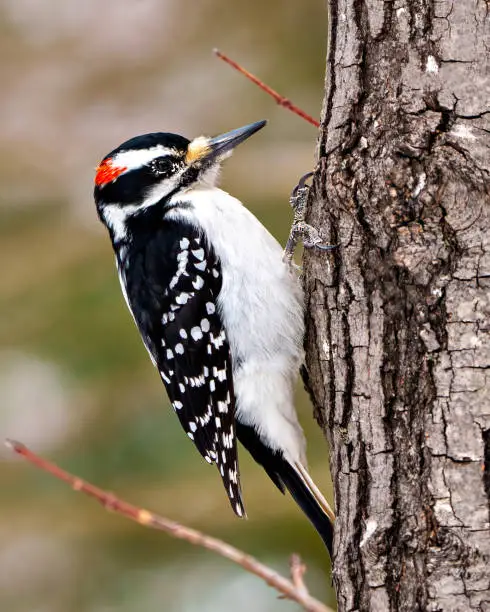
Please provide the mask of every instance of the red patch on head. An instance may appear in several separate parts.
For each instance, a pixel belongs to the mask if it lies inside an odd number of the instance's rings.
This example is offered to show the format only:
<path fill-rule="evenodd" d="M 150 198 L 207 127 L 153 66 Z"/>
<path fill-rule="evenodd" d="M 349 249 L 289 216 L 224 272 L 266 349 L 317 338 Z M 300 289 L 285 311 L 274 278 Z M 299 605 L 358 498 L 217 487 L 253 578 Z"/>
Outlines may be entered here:
<path fill-rule="evenodd" d="M 113 181 L 121 174 L 127 170 L 127 167 L 119 166 L 113 166 L 112 159 L 108 158 L 108 159 L 103 160 L 96 170 L 95 183 L 97 186 L 101 186 L 109 182 Z"/>

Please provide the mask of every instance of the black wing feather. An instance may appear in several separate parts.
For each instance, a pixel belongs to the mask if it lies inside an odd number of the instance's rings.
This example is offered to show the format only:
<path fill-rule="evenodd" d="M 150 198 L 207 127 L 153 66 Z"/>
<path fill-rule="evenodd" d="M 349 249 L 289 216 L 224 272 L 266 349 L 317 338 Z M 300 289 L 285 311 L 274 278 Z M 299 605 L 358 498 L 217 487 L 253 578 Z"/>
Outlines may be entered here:
<path fill-rule="evenodd" d="M 118 262 L 121 280 L 129 305 L 149 352 L 159 371 L 174 409 L 185 431 L 206 460 L 217 465 L 233 509 L 240 517 L 245 514 L 241 495 L 235 432 L 235 400 L 230 349 L 217 303 L 222 282 L 220 261 L 199 231 L 190 225 L 166 222 L 158 231 L 153 231 L 146 241 L 136 244 Z"/>

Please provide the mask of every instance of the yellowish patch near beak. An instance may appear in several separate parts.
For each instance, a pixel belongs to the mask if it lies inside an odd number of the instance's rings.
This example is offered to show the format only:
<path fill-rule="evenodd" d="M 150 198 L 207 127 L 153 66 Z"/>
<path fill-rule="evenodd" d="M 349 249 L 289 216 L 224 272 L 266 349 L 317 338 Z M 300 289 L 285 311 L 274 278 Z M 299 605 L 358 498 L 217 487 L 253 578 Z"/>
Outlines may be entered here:
<path fill-rule="evenodd" d="M 188 147 L 185 159 L 186 163 L 190 164 L 200 159 L 206 155 L 210 150 L 209 143 L 208 145 L 209 139 L 203 136 L 201 136 L 191 141 Z"/>

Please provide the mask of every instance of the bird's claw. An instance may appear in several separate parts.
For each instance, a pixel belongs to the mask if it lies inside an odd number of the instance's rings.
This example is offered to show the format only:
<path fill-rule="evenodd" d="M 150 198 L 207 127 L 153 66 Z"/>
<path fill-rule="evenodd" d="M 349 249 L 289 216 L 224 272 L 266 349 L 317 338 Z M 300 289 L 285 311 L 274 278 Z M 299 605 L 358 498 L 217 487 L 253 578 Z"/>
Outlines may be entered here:
<path fill-rule="evenodd" d="M 308 172 L 301 177 L 297 184 L 292 191 L 290 197 L 290 203 L 293 209 L 297 209 L 299 204 L 298 200 L 302 200 L 302 205 L 306 204 L 306 197 L 309 191 L 310 186 L 307 183 L 308 179 L 312 177 L 314 173 L 312 172 Z"/>
<path fill-rule="evenodd" d="M 294 211 L 293 221 L 290 232 L 283 255 L 283 261 L 295 267 L 292 261 L 295 248 L 301 239 L 305 248 L 318 248 L 319 250 L 328 251 L 338 247 L 338 245 L 332 245 L 324 244 L 320 233 L 317 229 L 305 222 L 305 216 L 307 199 L 310 187 L 307 183 L 308 179 L 313 175 L 313 171 L 303 175 L 291 193 L 290 199 L 290 203 Z"/>
<path fill-rule="evenodd" d="M 298 233 L 300 239 L 302 239 L 305 248 L 316 248 L 320 250 L 327 251 L 337 248 L 338 245 L 331 245 L 323 243 L 323 241 L 319 231 L 314 227 L 304 222 L 302 223 L 298 223 L 294 230 Z"/>

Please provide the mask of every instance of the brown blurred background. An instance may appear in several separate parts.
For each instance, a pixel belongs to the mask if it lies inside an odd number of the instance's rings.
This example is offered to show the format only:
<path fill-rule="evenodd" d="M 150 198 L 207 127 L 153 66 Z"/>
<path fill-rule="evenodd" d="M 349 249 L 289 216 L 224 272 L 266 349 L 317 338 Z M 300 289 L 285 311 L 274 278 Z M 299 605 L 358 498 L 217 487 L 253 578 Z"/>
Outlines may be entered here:
<path fill-rule="evenodd" d="M 313 168 L 316 129 L 286 111 L 212 55 L 212 47 L 221 48 L 314 116 L 319 116 L 323 92 L 326 16 L 323 1 L 137 0 L 0 0 L 1 55 L 0 134 L 0 254 L 2 265 L 0 288 L 0 438 L 17 438 L 72 471 L 132 501 L 232 542 L 286 573 L 288 554 L 299 551 L 309 566 L 308 581 L 313 593 L 332 604 L 328 557 L 318 537 L 291 500 L 281 496 L 259 467 L 241 453 L 241 470 L 249 521 L 238 521 L 229 507 L 217 473 L 203 462 L 179 426 L 120 294 L 110 243 L 96 217 L 92 196 L 93 171 L 102 156 L 127 138 L 149 131 L 173 131 L 188 136 L 219 133 L 266 117 L 269 126 L 239 149 L 223 170 L 223 186 L 246 203 L 284 244 L 291 219 L 288 196 L 299 176 Z M 2 451 L 0 457 L 0 610 L 12 612 L 98 612 L 291 611 L 297 609 L 259 581 L 211 554 L 139 527 L 103 511 L 99 506 Z M 298 390 L 298 406 L 308 439 L 311 472 L 330 497 L 327 450 L 304 393 Z"/>

